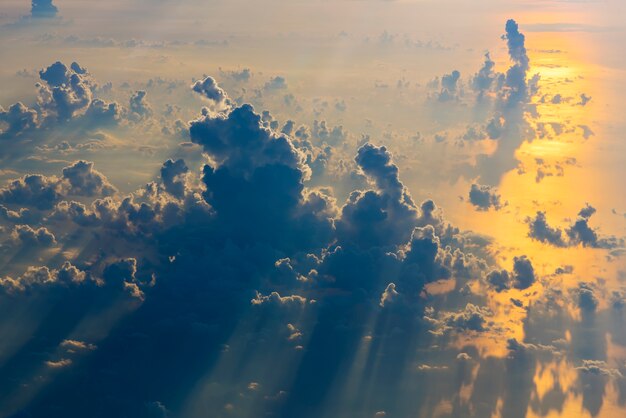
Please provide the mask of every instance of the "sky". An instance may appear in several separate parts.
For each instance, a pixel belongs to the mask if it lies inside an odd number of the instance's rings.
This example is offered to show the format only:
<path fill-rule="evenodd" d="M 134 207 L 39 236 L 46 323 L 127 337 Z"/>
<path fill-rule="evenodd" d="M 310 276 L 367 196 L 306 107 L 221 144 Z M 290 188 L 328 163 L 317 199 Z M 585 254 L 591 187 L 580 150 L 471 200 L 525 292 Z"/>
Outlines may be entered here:
<path fill-rule="evenodd" d="M 623 109 L 626 104 L 626 4 L 620 0 L 176 0 L 3 0 L 0 6 L 0 417 L 259 418 L 411 417 L 440 418 L 623 417 L 626 409 L 626 202 L 622 181 L 626 175 Z"/>

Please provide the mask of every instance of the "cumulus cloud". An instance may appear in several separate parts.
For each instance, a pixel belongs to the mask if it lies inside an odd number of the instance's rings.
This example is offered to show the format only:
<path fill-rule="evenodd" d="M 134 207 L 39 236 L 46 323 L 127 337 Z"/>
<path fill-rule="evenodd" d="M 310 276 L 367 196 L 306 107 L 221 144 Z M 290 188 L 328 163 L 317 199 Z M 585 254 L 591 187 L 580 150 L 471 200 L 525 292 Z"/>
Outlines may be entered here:
<path fill-rule="evenodd" d="M 313 137 L 324 143 L 336 146 L 342 143 L 346 140 L 347 134 L 344 129 L 342 125 L 338 125 L 333 127 L 328 126 L 326 121 L 322 120 L 323 121 L 314 120 L 312 132 Z M 299 134 L 302 135 L 302 132 Z"/>
<path fill-rule="evenodd" d="M 64 262 L 62 266 L 58 269 L 51 269 L 47 266 L 35 267 L 30 267 L 20 276 L 14 279 L 8 276 L 0 279 L 0 289 L 9 294 L 13 294 L 26 291 L 44 288 L 50 286 L 57 286 L 66 287 L 80 285 L 87 282 L 87 276 L 85 272 L 80 270 L 69 262 Z"/>
<path fill-rule="evenodd" d="M 58 8 L 54 5 L 52 0 L 32 0 L 31 7 L 31 16 L 35 18 L 48 18 L 56 16 L 58 12 Z"/>
<path fill-rule="evenodd" d="M 530 237 L 538 241 L 548 243 L 558 247 L 562 247 L 566 245 L 562 237 L 563 234 L 561 230 L 557 228 L 553 228 L 548 225 L 545 212 L 538 211 L 534 218 L 527 218 L 526 221 L 529 226 L 529 237 Z"/>
<path fill-rule="evenodd" d="M 78 161 L 64 168 L 62 178 L 54 176 L 49 177 L 37 174 L 31 174 L 15 180 L 10 181 L 8 185 L 0 189 L 0 203 L 7 205 L 33 207 L 41 210 L 50 209 L 65 196 L 84 196 L 88 197 L 99 196 L 107 196 L 116 192 L 116 188 L 111 185 L 103 174 L 94 169 L 94 163 L 85 161 Z"/>
<path fill-rule="evenodd" d="M 619 369 L 609 367 L 605 361 L 599 360 L 583 360 L 581 365 L 576 369 L 584 373 L 603 376 L 614 377 L 619 378 L 623 377 Z"/>
<path fill-rule="evenodd" d="M 189 170 L 183 159 L 179 159 L 175 161 L 170 159 L 165 162 L 161 168 L 161 178 L 166 191 L 172 195 L 178 198 L 184 197 L 186 185 L 186 180 L 189 174 Z"/>
<path fill-rule="evenodd" d="M 488 51 L 485 56 L 484 64 L 472 79 L 471 84 L 474 90 L 478 92 L 478 101 L 482 100 L 487 92 L 489 92 L 498 75 L 494 70 L 495 66 L 495 62 L 491 58 L 491 57 Z"/>
<path fill-rule="evenodd" d="M 67 367 L 71 365 L 73 360 L 69 359 L 61 359 L 57 361 L 46 361 L 45 364 L 49 367 L 53 369 L 58 369 Z"/>
<path fill-rule="evenodd" d="M 516 168 L 519 163 L 515 156 L 516 149 L 526 140 L 532 139 L 533 131 L 527 119 L 527 114 L 531 109 L 531 98 L 536 93 L 539 76 L 535 76 L 528 80 L 528 73 L 530 69 L 530 62 L 525 45 L 525 36 L 519 30 L 519 24 L 510 18 L 505 25 L 505 33 L 503 37 L 507 42 L 508 53 L 512 64 L 502 77 L 498 76 L 495 85 L 495 101 L 494 116 L 488 124 L 486 130 L 490 138 L 498 140 L 497 148 L 493 153 L 479 156 L 477 167 L 482 184 L 497 185 L 502 175 L 508 171 Z M 482 81 L 484 74 L 477 79 Z M 486 64 L 488 69 L 490 64 Z"/>
<path fill-rule="evenodd" d="M 84 111 L 91 102 L 93 95 L 94 84 L 90 77 L 86 73 L 82 74 L 77 73 L 60 62 L 56 62 L 45 69 L 40 71 L 40 77 L 47 85 L 39 84 L 39 103 L 48 118 L 55 118 L 61 122 L 67 121 L 71 119 L 76 115 Z"/>
<path fill-rule="evenodd" d="M 376 186 L 378 190 L 373 190 L 362 192 L 357 191 L 351 194 L 347 203 L 342 209 L 342 218 L 336 222 L 337 231 L 340 242 L 350 243 L 363 247 L 395 245 L 405 242 L 409 239 L 412 229 L 416 225 L 417 209 L 406 189 L 399 179 L 397 166 L 391 162 L 391 155 L 384 146 L 378 147 L 371 144 L 366 144 L 359 149 L 355 160 L 357 164 Z"/>
<path fill-rule="evenodd" d="M 54 235 L 44 227 L 42 227 L 35 229 L 28 225 L 16 225 L 11 233 L 12 239 L 23 245 L 30 246 L 39 246 L 48 247 L 56 244 L 56 240 Z"/>
<path fill-rule="evenodd" d="M 55 177 L 48 177 L 41 175 L 32 174 L 12 181 L 6 186 L 0 190 L 0 200 L 3 204 L 29 206 L 39 209 L 47 209 L 52 207 L 56 201 L 60 199 L 62 195 L 60 180 Z"/>
<path fill-rule="evenodd" d="M 596 209 L 589 205 L 587 205 L 580 210 L 574 222 L 569 227 L 564 230 L 560 228 L 549 226 L 545 212 L 538 212 L 534 218 L 527 218 L 526 222 L 529 226 L 529 236 L 535 240 L 559 247 L 575 246 L 580 245 L 585 247 L 611 249 L 619 247 L 623 245 L 623 239 L 612 236 L 599 237 L 597 231 L 589 225 L 590 218 L 596 213 Z"/>
<path fill-rule="evenodd" d="M 439 315 L 439 318 L 435 319 L 428 317 L 429 321 L 436 327 L 432 332 L 439 335 L 450 332 L 458 332 L 467 331 L 482 332 L 487 330 L 488 324 L 488 318 L 493 314 L 488 310 L 470 303 L 468 303 L 465 308 L 457 312 L 444 312 Z"/>
<path fill-rule="evenodd" d="M 234 81 L 244 83 L 249 81 L 252 75 L 252 71 L 248 68 L 244 68 L 240 70 L 225 71 L 221 71 L 221 74 L 228 77 L 232 78 Z"/>
<path fill-rule="evenodd" d="M 78 352 L 91 351 L 97 349 L 96 345 L 76 340 L 66 339 L 61 342 L 60 346 L 66 350 L 71 353 Z"/>
<path fill-rule="evenodd" d="M 269 91 L 282 90 L 286 89 L 287 87 L 287 83 L 285 78 L 281 76 L 274 76 L 276 77 L 272 77 L 264 86 L 264 89 Z"/>
<path fill-rule="evenodd" d="M 583 311 L 587 313 L 595 312 L 597 308 L 599 303 L 593 288 L 587 283 L 581 282 L 583 283 L 579 283 L 578 292 L 578 307 Z"/>
<path fill-rule="evenodd" d="M 77 195 L 90 197 L 93 196 L 107 196 L 116 192 L 116 188 L 111 185 L 103 174 L 94 169 L 94 163 L 80 160 L 62 170 L 63 178 L 69 185 L 68 195 Z"/>
<path fill-rule="evenodd" d="M 46 82 L 49 86 L 54 87 L 58 87 L 70 83 L 70 79 L 72 75 L 69 68 L 59 61 L 57 61 L 46 68 L 39 71 L 39 75 L 42 80 Z"/>
<path fill-rule="evenodd" d="M 0 123 L 0 139 L 5 138 L 12 138 L 20 136 L 25 131 L 37 127 L 38 123 L 38 116 L 36 111 L 27 107 L 27 106 L 19 102 L 10 106 L 8 110 L 4 110 L 0 105 L 0 122 L 5 123 L 4 128 Z"/>
<path fill-rule="evenodd" d="M 513 19 L 507 21 L 505 28 L 506 32 L 504 39 L 506 38 L 509 55 L 514 64 L 506 73 L 506 85 L 509 89 L 505 93 L 504 97 L 509 105 L 515 105 L 526 101 L 528 92 L 527 88 L 526 77 L 530 61 L 525 46 L 525 36 L 519 30 L 519 25 Z"/>
<path fill-rule="evenodd" d="M 536 280 L 534 269 L 531 262 L 525 255 L 518 257 L 514 257 L 513 276 L 513 286 L 518 289 L 524 290 L 533 285 Z"/>
<path fill-rule="evenodd" d="M 257 293 L 256 297 L 250 301 L 252 305 L 261 305 L 268 304 L 285 305 L 289 306 L 294 305 L 299 306 L 303 305 L 307 302 L 306 298 L 298 295 L 282 296 L 277 292 L 273 292 L 268 295 L 264 295 Z"/>
<path fill-rule="evenodd" d="M 500 292 L 509 289 L 511 285 L 511 282 L 509 272 L 506 270 L 493 270 L 488 273 L 485 278 L 488 284 L 492 286 L 497 292 Z"/>
<path fill-rule="evenodd" d="M 110 102 L 108 103 L 101 99 L 95 97 L 91 102 L 85 112 L 85 119 L 95 124 L 96 126 L 101 125 L 114 124 L 119 123 L 123 116 L 123 109 L 117 102 Z"/>
<path fill-rule="evenodd" d="M 260 116 L 256 114 L 250 104 L 231 110 L 227 115 L 212 116 L 204 113 L 199 119 L 190 122 L 190 133 L 192 141 L 202 146 L 222 166 L 227 167 L 233 171 L 248 175 L 257 167 L 273 165 L 283 165 L 295 169 L 302 168 L 303 158 L 293 146 L 286 136 L 277 134 L 270 129 L 264 128 Z"/>
<path fill-rule="evenodd" d="M 486 211 L 492 208 L 496 210 L 502 209 L 501 196 L 497 192 L 495 188 L 485 185 L 472 184 L 469 194 L 469 202 L 479 210 Z"/>
<path fill-rule="evenodd" d="M 134 120 L 139 120 L 150 117 L 153 113 L 151 105 L 148 102 L 146 98 L 147 92 L 143 90 L 139 90 L 134 92 L 131 96 L 129 100 L 129 110 Z"/>
<path fill-rule="evenodd" d="M 70 359 L 79 376 L 100 375 L 94 397 L 120 400 L 105 410 L 117 409 L 135 415 L 167 416 L 167 409 L 159 402 L 144 402 L 159 392 L 174 370 L 181 383 L 180 394 L 199 388 L 202 370 L 189 371 L 170 360 L 177 357 L 197 366 L 208 358 L 220 360 L 209 365 L 219 378 L 241 349 L 249 355 L 238 367 L 245 385 L 233 382 L 239 402 L 252 395 L 280 403 L 284 416 L 297 416 L 303 399 L 321 405 L 327 389 L 364 341 L 372 342 L 366 363 L 384 363 L 384 381 L 399 381 L 413 352 L 450 333 L 470 335 L 490 331 L 492 312 L 484 306 L 486 297 L 475 283 L 484 278 L 497 291 L 528 288 L 537 279 L 528 257 L 515 258 L 513 271 L 495 270 L 472 252 L 484 254 L 483 240 L 450 225 L 432 199 L 416 205 L 402 179 L 390 148 L 362 140 L 353 161 L 344 160 L 341 175 L 359 180 L 342 203 L 332 193 L 343 185 L 324 183 L 330 165 L 350 151 L 344 127 L 316 120 L 310 130 L 289 122 L 283 126 L 268 112 L 257 112 L 250 105 L 234 106 L 212 77 L 206 77 L 191 88 L 209 101 L 227 103 L 218 113 L 205 108 L 187 127 L 190 140 L 160 166 L 154 165 L 158 179 L 123 197 L 93 163 L 80 160 L 64 168 L 60 176 L 29 175 L 13 181 L 0 191 L 0 212 L 26 239 L 57 240 L 61 249 L 47 267 L 31 267 L 21 274 L 7 274 L 0 281 L 4 296 L 26 297 L 43 289 L 66 289 L 57 305 L 72 307 L 61 314 L 67 328 L 32 342 L 39 352 L 57 348 L 57 359 Z M 95 97 L 94 82 L 84 67 L 57 63 L 42 71 L 43 87 L 33 123 L 63 123 L 86 117 L 115 123 L 125 116 L 147 128 L 153 121 L 144 90 L 132 94 L 128 110 Z M 270 354 L 288 357 L 296 344 L 302 354 L 292 389 L 286 393 L 269 381 L 261 370 Z M 424 366 L 420 369 L 473 375 L 460 369 L 482 361 L 480 353 L 471 346 L 463 347 L 463 356 L 441 344 L 438 349 L 450 360 L 449 366 Z M 74 374 L 42 391 L 40 409 L 49 410 L 64 402 L 68 386 L 76 383 Z M 485 208 L 501 208 L 500 197 L 493 188 L 476 184 L 473 204 Z M 490 57 L 474 80 L 476 89 L 488 91 L 496 81 Z M 440 80 L 447 94 L 460 94 L 460 74 L 454 72 Z M 91 323 L 113 322 L 100 343 L 91 344 Z M 33 227 L 17 223 L 31 211 L 48 210 Z M 452 287 L 442 296 L 430 291 L 430 283 Z M 285 89 L 286 80 L 275 78 L 264 89 Z M 236 412 L 239 404 L 229 399 L 218 406 Z M 93 360 L 82 364 L 70 352 L 93 356 Z M 28 123 L 16 122 L 11 132 L 31 130 Z M 199 159 L 205 163 L 200 173 L 193 172 Z M 221 394 L 209 377 L 210 392 Z M 424 331 L 424 322 L 432 324 L 432 334 Z M 119 291 L 131 295 L 134 299 L 119 298 Z M 194 156 L 188 150 L 202 150 L 203 156 Z M 251 375 L 247 362 L 259 367 Z M 136 371 L 130 379 L 126 373 L 129 367 Z M 132 389 L 140 386 L 141 400 Z M 87 381 L 86 393 L 95 388 Z M 383 380 L 371 380 L 378 388 Z"/>
<path fill-rule="evenodd" d="M 449 74 L 445 74 L 441 79 L 441 90 L 438 96 L 438 100 L 443 102 L 456 99 L 457 97 L 458 83 L 460 79 L 460 71 L 454 70 Z"/>
<path fill-rule="evenodd" d="M 384 291 L 381 296 L 379 305 L 382 307 L 391 303 L 397 298 L 399 294 L 396 290 L 396 287 L 394 283 L 389 283 Z"/>
<path fill-rule="evenodd" d="M 580 100 L 577 104 L 581 106 L 585 106 L 591 101 L 592 97 L 589 96 L 583 93 L 583 94 L 580 95 Z"/>
<path fill-rule="evenodd" d="M 58 61 L 39 71 L 41 82 L 36 84 L 37 92 L 37 102 L 29 107 L 20 102 L 11 105 L 8 110 L 0 109 L 0 139 L 17 139 L 41 130 L 64 126 L 70 124 L 82 130 L 88 130 L 96 127 L 119 124 L 128 112 L 115 102 L 107 102 L 99 98 L 94 97 L 99 88 L 97 84 L 87 70 L 74 61 L 69 67 Z"/>
<path fill-rule="evenodd" d="M 225 91 L 219 86 L 214 78 L 207 75 L 204 79 L 196 81 L 192 86 L 192 90 L 211 102 L 216 110 L 224 110 L 230 108 L 231 102 Z"/>

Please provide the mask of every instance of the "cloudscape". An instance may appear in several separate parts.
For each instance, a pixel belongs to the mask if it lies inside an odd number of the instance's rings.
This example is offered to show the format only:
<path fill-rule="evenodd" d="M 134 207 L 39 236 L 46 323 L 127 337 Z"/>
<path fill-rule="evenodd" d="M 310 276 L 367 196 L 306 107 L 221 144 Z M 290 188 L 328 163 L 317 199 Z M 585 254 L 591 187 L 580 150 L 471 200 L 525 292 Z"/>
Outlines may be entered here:
<path fill-rule="evenodd" d="M 2 0 L 0 12 L 0 418 L 249 418 L 268 417 L 291 418 L 618 418 L 626 415 L 626 158 L 624 107 L 626 103 L 626 4 L 621 0 L 114 0 Z"/>

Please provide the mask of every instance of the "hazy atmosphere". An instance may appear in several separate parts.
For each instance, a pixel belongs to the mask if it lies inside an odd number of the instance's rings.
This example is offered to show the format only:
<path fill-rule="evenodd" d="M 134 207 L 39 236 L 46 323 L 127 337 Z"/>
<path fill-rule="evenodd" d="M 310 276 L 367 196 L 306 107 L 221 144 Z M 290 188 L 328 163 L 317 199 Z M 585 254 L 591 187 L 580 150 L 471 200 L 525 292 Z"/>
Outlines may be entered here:
<path fill-rule="evenodd" d="M 1 0 L 0 15 L 0 418 L 229 418 L 529 418 L 626 417 L 626 155 L 626 22 L 626 1 L 615 0 Z"/>

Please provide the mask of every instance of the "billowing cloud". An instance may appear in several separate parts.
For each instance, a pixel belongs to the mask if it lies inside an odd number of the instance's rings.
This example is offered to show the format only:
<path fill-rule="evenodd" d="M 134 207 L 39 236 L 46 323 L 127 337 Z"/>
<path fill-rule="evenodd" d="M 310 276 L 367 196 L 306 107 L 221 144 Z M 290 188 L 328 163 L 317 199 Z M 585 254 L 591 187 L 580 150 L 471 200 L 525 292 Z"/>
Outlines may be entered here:
<path fill-rule="evenodd" d="M 524 290 L 533 285 L 536 280 L 535 272 L 531 262 L 526 256 L 514 257 L 513 278 L 513 287 Z"/>
<path fill-rule="evenodd" d="M 192 86 L 192 90 L 211 102 L 217 110 L 226 110 L 230 105 L 230 99 L 226 93 L 217 83 L 213 77 L 208 76 L 203 79 L 196 81 Z"/>
<path fill-rule="evenodd" d="M 22 245 L 34 247 L 35 246 L 45 246 L 43 247 L 51 246 L 56 244 L 55 236 L 44 227 L 42 227 L 35 229 L 27 225 L 16 225 L 11 234 L 13 239 Z"/>
<path fill-rule="evenodd" d="M 52 0 L 32 0 L 31 7 L 31 16 L 35 18 L 48 18 L 56 16 L 58 10 L 56 6 L 54 5 Z"/>
<path fill-rule="evenodd" d="M 12 181 L 5 187 L 0 189 L 0 203 L 7 205 L 33 207 L 39 209 L 50 209 L 65 196 L 109 196 L 117 191 L 108 181 L 106 177 L 95 169 L 93 162 L 78 161 L 73 164 L 64 168 L 61 179 L 54 176 L 48 177 L 37 174 L 31 174 Z"/>
<path fill-rule="evenodd" d="M 499 210 L 507 205 L 496 186 L 503 174 L 516 167 L 519 147 L 529 136 L 537 79 L 529 79 L 530 66 L 524 36 L 513 20 L 504 27 L 510 66 L 505 75 L 496 71 L 497 57 L 486 54 L 476 74 L 465 80 L 454 70 L 427 87 L 431 100 L 415 100 L 424 86 L 390 71 L 370 98 L 378 110 L 369 116 L 370 103 L 352 95 L 350 82 L 332 90 L 333 76 L 311 90 L 306 77 L 269 66 L 276 64 L 261 52 L 248 56 L 252 70 L 220 71 L 220 85 L 208 75 L 188 86 L 199 65 L 192 50 L 199 45 L 219 56 L 218 44 L 183 39 L 174 41 L 64 40 L 101 73 L 122 44 L 134 61 L 112 61 L 125 71 L 109 74 L 113 81 L 100 86 L 84 66 L 57 62 L 41 70 L 37 96 L 0 109 L 3 179 L 13 178 L 0 187 L 0 304 L 5 322 L 0 321 L 0 416 L 91 416 L 94 406 L 105 416 L 196 417 L 213 410 L 215 416 L 404 416 L 408 415 L 472 417 L 542 415 L 565 410 L 568 399 L 595 416 L 607 379 L 614 379 L 617 399 L 626 368 L 611 356 L 622 347 L 624 291 L 601 260 L 619 255 L 620 239 L 602 235 L 588 223 L 596 210 L 588 205 L 562 227 L 550 227 L 545 211 L 527 220 L 531 239 L 562 248 L 554 265 L 528 240 L 504 247 L 497 239 L 455 227 L 446 219 L 460 219 L 457 212 L 448 217 L 435 201 L 447 201 L 445 213 L 468 208 L 466 195 L 459 204 L 450 185 L 467 184 L 449 173 L 448 160 L 463 165 L 471 184 L 469 203 L 498 221 L 519 222 L 519 210 Z M 384 51 L 397 58 L 397 48 L 416 48 L 413 40 L 385 31 Z M 596 257 L 580 278 L 578 261 L 565 260 L 574 245 Z M 448 112 L 430 125 L 426 115 L 401 108 L 408 103 Z M 536 376 L 564 371 L 568 374 L 543 392 Z M 408 117 L 422 132 L 407 141 L 399 122 Z M 233 52 L 250 40 L 233 36 Z M 455 114 L 472 119 L 447 127 Z M 253 66 L 257 54 L 267 60 L 264 68 Z M 180 60 L 180 71 L 159 70 Z M 59 42 L 54 33 L 37 42 Z M 103 56 L 95 60 L 89 49 L 97 47 Z M 19 159 L 4 151 L 11 147 L 19 150 Z M 371 46 L 362 41 L 357 59 Z M 347 34 L 332 42 L 350 42 Z M 20 80 L 38 75 L 28 70 Z"/>
<path fill-rule="evenodd" d="M 502 208 L 501 197 L 494 188 L 484 185 L 472 184 L 469 194 L 469 202 L 479 210 L 485 211 L 491 209 L 498 210 Z"/>
<path fill-rule="evenodd" d="M 174 161 L 170 159 L 165 162 L 161 168 L 161 177 L 166 191 L 172 195 L 178 198 L 184 197 L 186 185 L 185 183 L 188 176 L 189 170 L 184 161 L 181 159 Z"/>
<path fill-rule="evenodd" d="M 153 112 L 151 106 L 148 102 L 146 98 L 147 92 L 143 90 L 139 90 L 132 94 L 129 100 L 129 109 L 132 115 L 135 120 L 140 120 L 151 116 Z"/>
<path fill-rule="evenodd" d="M 68 194 L 91 197 L 92 196 L 107 196 L 116 192 L 116 189 L 108 182 L 107 178 L 95 169 L 93 162 L 82 161 L 78 161 L 70 166 L 64 168 L 62 172 L 64 178 L 69 184 Z"/>
<path fill-rule="evenodd" d="M 545 212 L 538 211 L 534 218 L 528 218 L 527 222 L 529 225 L 529 237 L 530 237 L 539 241 L 551 244 L 560 247 L 566 245 L 562 236 L 563 234 L 561 230 L 557 228 L 553 228 L 548 225 Z"/>
<path fill-rule="evenodd" d="M 615 248 L 623 246 L 623 239 L 618 238 L 613 236 L 599 237 L 597 231 L 589 226 L 589 221 L 596 211 L 594 207 L 588 205 L 580 210 L 574 222 L 565 230 L 550 226 L 547 221 L 546 213 L 539 211 L 534 218 L 527 218 L 526 222 L 529 226 L 529 237 L 542 242 L 558 247 L 576 246 L 581 245 L 585 247 L 600 248 Z"/>
<path fill-rule="evenodd" d="M 4 122 L 7 126 L 0 130 L 0 139 L 4 138 L 12 138 L 17 137 L 25 131 L 34 128 L 38 125 L 38 116 L 36 111 L 27 107 L 27 106 L 19 102 L 12 105 L 5 111 L 0 105 L 0 122 Z"/>
<path fill-rule="evenodd" d="M 8 277 L 0 278 L 0 289 L 10 294 L 23 291 L 34 290 L 50 286 L 59 286 L 64 287 L 81 285 L 86 282 L 87 278 L 86 273 L 73 266 L 70 262 L 66 262 L 58 269 L 51 269 L 45 266 L 39 267 L 30 267 L 21 275 L 15 279 Z"/>

